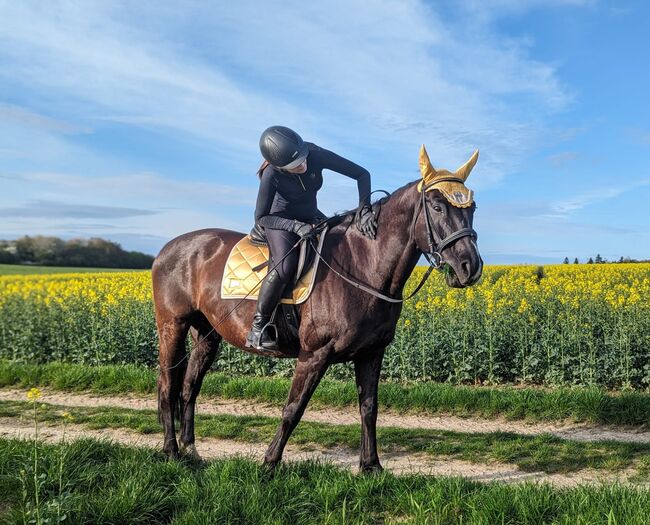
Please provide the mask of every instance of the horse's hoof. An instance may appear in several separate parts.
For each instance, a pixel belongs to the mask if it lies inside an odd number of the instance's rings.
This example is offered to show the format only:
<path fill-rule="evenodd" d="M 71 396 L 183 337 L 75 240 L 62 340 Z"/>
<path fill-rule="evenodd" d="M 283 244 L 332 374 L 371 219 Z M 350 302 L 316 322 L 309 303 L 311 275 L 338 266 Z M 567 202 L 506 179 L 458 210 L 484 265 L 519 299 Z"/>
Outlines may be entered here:
<path fill-rule="evenodd" d="M 179 451 L 177 443 L 175 439 L 164 442 L 163 452 L 169 460 L 179 460 Z"/>
<path fill-rule="evenodd" d="M 178 449 L 174 449 L 176 450 L 163 450 L 164 453 L 169 461 L 175 461 L 179 459 L 180 455 Z"/>
<path fill-rule="evenodd" d="M 377 475 L 382 473 L 384 469 L 381 465 L 382 464 L 376 463 L 378 464 L 368 465 L 361 465 L 359 469 L 359 472 L 364 475 Z"/>
<path fill-rule="evenodd" d="M 181 445 L 180 454 L 184 457 L 190 459 L 194 461 L 201 461 L 201 457 L 198 452 L 194 443 L 187 445 Z"/>
<path fill-rule="evenodd" d="M 267 481 L 269 481 L 273 479 L 275 475 L 278 464 L 277 462 L 270 462 L 264 461 L 261 467 L 262 469 L 262 478 Z"/>

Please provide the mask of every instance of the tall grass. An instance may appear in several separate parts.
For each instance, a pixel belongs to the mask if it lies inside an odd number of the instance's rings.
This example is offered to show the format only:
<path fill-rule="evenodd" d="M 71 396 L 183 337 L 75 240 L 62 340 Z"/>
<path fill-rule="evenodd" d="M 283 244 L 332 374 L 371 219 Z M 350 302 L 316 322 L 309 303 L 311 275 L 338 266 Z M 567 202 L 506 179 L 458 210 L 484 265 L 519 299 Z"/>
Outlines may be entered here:
<path fill-rule="evenodd" d="M 494 484 L 484 485 L 460 479 L 415 476 L 395 477 L 389 474 L 363 477 L 326 465 L 310 462 L 282 466 L 272 477 L 255 463 L 245 459 L 220 460 L 204 464 L 169 462 L 159 453 L 146 449 L 129 448 L 91 440 L 80 440 L 66 446 L 62 490 L 58 482 L 60 446 L 38 444 L 44 482 L 38 487 L 42 518 L 53 520 L 57 508 L 63 510 L 67 523 L 193 524 L 238 523 L 252 524 L 426 523 L 449 524 L 607 524 L 641 525 L 647 523 L 647 511 L 650 506 L 650 492 L 621 486 L 581 487 L 561 490 L 545 485 L 528 484 L 517 486 Z M 4 523 L 23 523 L 25 503 L 34 503 L 36 496 L 32 488 L 22 495 L 17 473 L 30 468 L 30 455 L 34 446 L 31 442 L 0 439 L 0 506 Z"/>

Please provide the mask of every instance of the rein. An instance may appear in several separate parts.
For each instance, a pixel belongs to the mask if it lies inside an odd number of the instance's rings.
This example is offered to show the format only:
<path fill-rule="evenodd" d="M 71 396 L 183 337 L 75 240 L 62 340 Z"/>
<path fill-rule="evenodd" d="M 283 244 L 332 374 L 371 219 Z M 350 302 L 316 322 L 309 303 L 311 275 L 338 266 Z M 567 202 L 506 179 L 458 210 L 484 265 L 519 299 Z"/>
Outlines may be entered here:
<path fill-rule="evenodd" d="M 333 268 L 324 258 L 310 238 L 309 242 L 312 248 L 322 262 L 334 273 L 342 279 L 358 289 L 378 298 L 391 303 L 402 303 L 414 297 L 422 287 L 434 269 L 441 270 L 444 263 L 442 255 L 443 250 L 462 238 L 468 236 L 478 238 L 475 230 L 471 228 L 462 228 L 445 237 L 436 245 L 433 233 L 432 222 L 429 209 L 426 204 L 425 193 L 431 185 L 421 188 L 421 198 L 415 211 L 411 223 L 410 237 L 414 238 L 414 228 L 421 210 L 424 210 L 427 237 L 428 251 L 421 250 L 430 265 L 415 289 L 409 296 L 399 299 L 391 297 L 365 284 L 349 278 Z M 464 182 L 459 178 L 449 177 L 436 180 L 435 183 L 446 181 Z M 325 224 L 330 218 L 321 222 L 318 226 Z M 381 210 L 381 203 L 379 205 L 377 217 Z M 385 193 L 389 195 L 385 190 L 376 190 Z"/>

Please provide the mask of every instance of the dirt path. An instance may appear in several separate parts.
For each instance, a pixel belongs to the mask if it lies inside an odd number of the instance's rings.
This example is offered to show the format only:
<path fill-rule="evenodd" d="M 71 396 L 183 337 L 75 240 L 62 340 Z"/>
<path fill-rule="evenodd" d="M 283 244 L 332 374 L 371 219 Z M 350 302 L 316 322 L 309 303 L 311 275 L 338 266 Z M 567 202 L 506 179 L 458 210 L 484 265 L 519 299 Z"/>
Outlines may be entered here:
<path fill-rule="evenodd" d="M 547 433 L 565 439 L 584 442 L 608 440 L 612 441 L 634 443 L 650 443 L 650 431 L 646 430 L 599 426 L 584 424 L 566 424 L 513 422 L 500 419 L 463 418 L 454 416 L 403 415 L 387 412 L 380 407 L 378 426 L 417 429 L 415 428 L 470 433 L 510 432 L 525 435 L 536 435 Z M 41 402 L 66 406 L 109 406 L 140 410 L 145 409 L 156 410 L 156 400 L 152 397 L 141 397 L 132 395 L 116 396 L 100 396 L 87 394 L 60 392 L 43 389 Z M 280 417 L 281 411 L 280 407 L 244 400 L 208 399 L 199 397 L 197 413 L 215 415 L 225 414 L 240 415 L 258 415 L 272 417 Z M 356 409 L 312 409 L 308 408 L 302 419 L 308 421 L 335 424 L 359 424 L 359 416 Z M 26 400 L 25 390 L 0 389 L 0 400 Z"/>
<path fill-rule="evenodd" d="M 579 485 L 621 482 L 625 483 L 632 472 L 624 472 L 617 475 L 587 469 L 569 474 L 547 474 L 543 472 L 522 472 L 516 465 L 506 464 L 476 464 L 459 460 L 434 459 L 422 453 L 385 453 L 381 456 L 383 467 L 397 475 L 412 474 L 416 473 L 440 476 L 460 476 L 467 479 L 486 483 L 494 481 L 509 483 L 520 483 L 529 481 L 541 483 L 546 482 L 558 487 L 573 487 Z M 117 444 L 145 447 L 162 450 L 162 434 L 140 434 L 126 430 L 106 429 L 98 430 L 88 429 L 81 425 L 69 424 L 65 428 L 65 434 L 62 426 L 39 426 L 39 439 L 49 443 L 58 443 L 64 439 L 68 442 L 84 437 L 108 440 Z M 199 438 L 195 444 L 203 459 L 213 459 L 237 456 L 243 456 L 256 461 L 261 461 L 267 445 L 265 443 L 253 444 L 210 438 Z M 340 448 L 330 449 L 316 449 L 310 445 L 308 450 L 288 444 L 284 456 L 284 461 L 318 460 L 356 471 L 358 463 L 358 451 Z M 0 437 L 4 438 L 33 439 L 35 434 L 34 426 L 13 418 L 0 418 Z M 635 484 L 647 488 L 650 484 Z"/>

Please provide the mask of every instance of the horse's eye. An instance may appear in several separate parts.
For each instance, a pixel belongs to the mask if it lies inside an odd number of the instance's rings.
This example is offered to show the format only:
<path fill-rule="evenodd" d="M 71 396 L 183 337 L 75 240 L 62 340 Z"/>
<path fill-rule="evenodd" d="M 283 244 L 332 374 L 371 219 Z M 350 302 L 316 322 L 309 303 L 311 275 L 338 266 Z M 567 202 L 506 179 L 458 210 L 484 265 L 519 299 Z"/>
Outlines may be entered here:
<path fill-rule="evenodd" d="M 437 205 L 434 205 L 433 207 L 434 211 L 439 212 L 439 213 L 443 211 L 441 206 Z"/>

